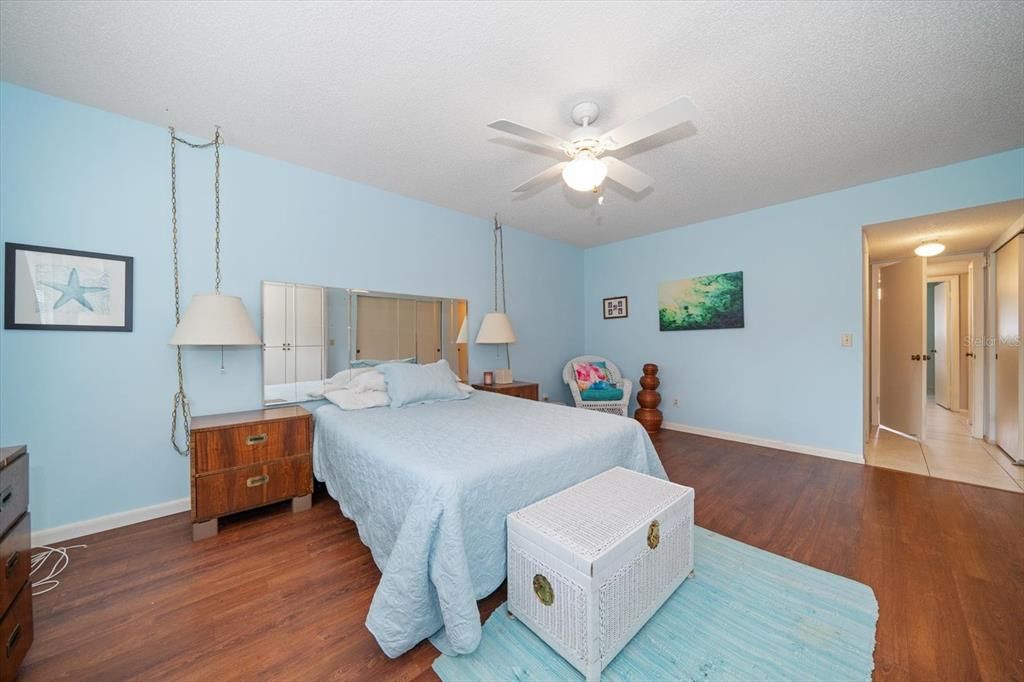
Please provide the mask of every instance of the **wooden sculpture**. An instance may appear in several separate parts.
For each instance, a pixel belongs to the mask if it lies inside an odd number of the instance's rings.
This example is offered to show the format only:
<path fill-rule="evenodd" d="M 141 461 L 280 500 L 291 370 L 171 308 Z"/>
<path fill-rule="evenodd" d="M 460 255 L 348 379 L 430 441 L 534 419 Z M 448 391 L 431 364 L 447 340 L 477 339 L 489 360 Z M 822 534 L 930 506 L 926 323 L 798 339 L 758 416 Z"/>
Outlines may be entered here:
<path fill-rule="evenodd" d="M 639 406 L 634 415 L 648 433 L 652 435 L 660 430 L 663 419 L 661 411 L 657 408 L 662 398 L 656 389 L 661 384 L 657 376 L 658 366 L 652 363 L 648 363 L 643 366 L 643 375 L 639 381 L 642 388 L 637 395 L 637 401 Z"/>

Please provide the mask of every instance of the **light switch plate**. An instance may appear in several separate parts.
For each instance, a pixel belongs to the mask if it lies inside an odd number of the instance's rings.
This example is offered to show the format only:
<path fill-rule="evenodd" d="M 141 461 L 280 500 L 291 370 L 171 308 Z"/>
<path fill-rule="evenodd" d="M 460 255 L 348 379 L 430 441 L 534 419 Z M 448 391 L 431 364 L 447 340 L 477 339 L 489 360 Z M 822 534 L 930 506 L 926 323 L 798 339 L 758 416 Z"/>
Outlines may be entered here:
<path fill-rule="evenodd" d="M 841 347 L 853 347 L 853 334 L 846 333 L 841 335 Z"/>

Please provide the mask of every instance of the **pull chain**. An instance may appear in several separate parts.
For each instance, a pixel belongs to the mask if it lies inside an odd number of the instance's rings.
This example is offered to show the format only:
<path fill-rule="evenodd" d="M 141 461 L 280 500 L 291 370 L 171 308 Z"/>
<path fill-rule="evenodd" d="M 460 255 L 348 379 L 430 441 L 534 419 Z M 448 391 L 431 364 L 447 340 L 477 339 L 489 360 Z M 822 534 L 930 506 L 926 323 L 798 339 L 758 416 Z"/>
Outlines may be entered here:
<path fill-rule="evenodd" d="M 169 127 L 170 141 L 172 242 L 175 325 L 180 324 L 181 318 L 180 291 L 180 275 L 178 245 L 178 228 L 176 198 L 176 143 L 180 142 L 194 149 L 208 148 L 212 145 L 215 149 L 215 261 L 216 269 L 215 290 L 219 295 L 221 280 L 220 251 L 220 146 L 223 141 L 219 126 L 216 129 L 214 140 L 208 143 L 196 144 L 176 136 L 174 127 Z M 191 421 L 190 402 L 185 393 L 181 347 L 176 346 L 176 362 L 178 381 L 178 391 L 174 394 L 171 425 L 171 443 L 176 453 L 187 457 L 190 453 L 190 427 Z M 184 443 L 180 446 L 177 439 L 177 428 L 180 412 L 184 435 Z"/>

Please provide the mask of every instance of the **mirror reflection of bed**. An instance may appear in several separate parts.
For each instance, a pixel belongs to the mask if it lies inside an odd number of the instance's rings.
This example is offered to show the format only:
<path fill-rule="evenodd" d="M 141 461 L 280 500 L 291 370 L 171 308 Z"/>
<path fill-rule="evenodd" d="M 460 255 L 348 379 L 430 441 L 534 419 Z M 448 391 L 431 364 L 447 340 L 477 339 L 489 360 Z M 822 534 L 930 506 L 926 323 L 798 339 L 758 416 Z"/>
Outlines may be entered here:
<path fill-rule="evenodd" d="M 263 281 L 262 286 L 263 366 L 264 404 L 275 405 L 320 399 L 326 381 L 346 369 L 398 361 L 427 364 L 444 358 L 464 383 L 469 379 L 467 342 L 457 343 L 459 332 L 468 314 L 468 305 L 466 300 L 403 294 L 398 294 L 285 282 Z"/>

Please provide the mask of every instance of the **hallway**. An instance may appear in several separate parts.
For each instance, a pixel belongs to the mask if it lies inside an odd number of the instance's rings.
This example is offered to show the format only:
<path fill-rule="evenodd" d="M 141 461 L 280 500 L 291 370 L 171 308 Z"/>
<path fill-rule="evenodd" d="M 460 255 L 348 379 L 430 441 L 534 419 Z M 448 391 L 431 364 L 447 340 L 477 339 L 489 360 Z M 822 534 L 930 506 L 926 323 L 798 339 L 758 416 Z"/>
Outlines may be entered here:
<path fill-rule="evenodd" d="M 1016 492 L 1024 493 L 1024 467 L 1015 466 L 997 446 L 970 437 L 966 414 L 946 410 L 929 399 L 926 415 L 926 440 L 922 442 L 902 436 L 882 428 L 876 428 L 869 443 L 865 446 L 865 462 L 870 465 L 910 472 L 933 477 L 969 483 Z"/>

